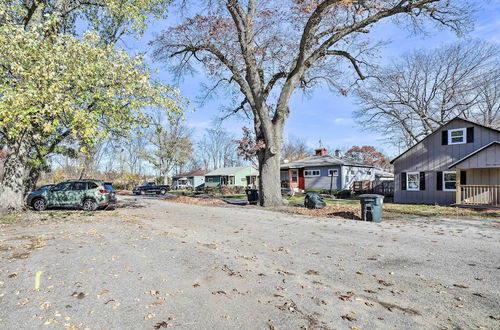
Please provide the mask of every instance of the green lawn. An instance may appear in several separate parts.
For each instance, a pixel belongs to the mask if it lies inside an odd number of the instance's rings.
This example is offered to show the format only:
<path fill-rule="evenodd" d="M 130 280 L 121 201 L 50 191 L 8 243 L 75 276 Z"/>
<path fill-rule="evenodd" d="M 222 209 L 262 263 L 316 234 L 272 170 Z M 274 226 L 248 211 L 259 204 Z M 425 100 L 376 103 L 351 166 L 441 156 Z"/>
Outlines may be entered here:
<path fill-rule="evenodd" d="M 389 202 L 384 204 L 384 218 L 417 217 L 449 216 L 474 217 L 500 219 L 500 210 L 469 209 L 446 206 L 411 204 L 397 204 Z M 350 199 L 350 200 L 323 198 L 327 205 L 360 205 L 359 200 Z M 304 196 L 297 195 L 295 196 L 285 198 L 289 200 L 291 205 L 298 206 L 303 206 L 304 200 Z"/>

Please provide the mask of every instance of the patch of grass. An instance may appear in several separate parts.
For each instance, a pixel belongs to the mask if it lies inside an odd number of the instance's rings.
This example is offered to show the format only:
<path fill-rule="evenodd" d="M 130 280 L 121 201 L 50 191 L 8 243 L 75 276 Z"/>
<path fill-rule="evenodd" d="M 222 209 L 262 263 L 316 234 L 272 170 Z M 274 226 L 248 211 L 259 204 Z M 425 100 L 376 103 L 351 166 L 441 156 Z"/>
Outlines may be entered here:
<path fill-rule="evenodd" d="M 168 191 L 168 193 L 176 195 L 183 195 L 181 196 L 189 195 L 193 194 L 193 191 L 191 190 L 172 190 Z"/>
<path fill-rule="evenodd" d="M 393 218 L 409 216 L 428 217 L 433 217 L 440 216 L 444 217 L 449 216 L 453 216 L 478 218 L 487 218 L 500 219 L 500 211 L 496 210 L 462 208 L 447 206 L 431 205 L 409 204 L 404 204 L 384 203 L 384 211 L 387 216 Z"/>
<path fill-rule="evenodd" d="M 11 214 L 7 214 L 0 216 L 0 224 L 10 224 L 19 221 L 21 218 L 22 217 L 18 214 L 13 213 Z"/>
<path fill-rule="evenodd" d="M 359 200 L 354 200 L 350 199 L 348 200 L 344 199 L 340 199 L 326 198 L 323 197 L 323 199 L 327 205 L 359 205 Z M 285 198 L 290 202 L 291 205 L 303 205 L 305 196 L 301 195 L 296 195 L 294 196 L 289 196 Z"/>
<path fill-rule="evenodd" d="M 452 206 L 427 205 L 417 204 L 397 204 L 390 202 L 385 202 L 383 210 L 383 218 L 387 218 L 391 219 L 406 217 L 444 217 L 453 216 L 477 218 L 481 218 L 500 219 L 500 210 L 473 209 L 452 207 Z M 327 205 L 360 205 L 359 200 L 354 200 L 323 198 Z M 291 205 L 300 206 L 304 205 L 304 196 L 300 195 L 294 195 L 296 196 L 287 197 Z"/>

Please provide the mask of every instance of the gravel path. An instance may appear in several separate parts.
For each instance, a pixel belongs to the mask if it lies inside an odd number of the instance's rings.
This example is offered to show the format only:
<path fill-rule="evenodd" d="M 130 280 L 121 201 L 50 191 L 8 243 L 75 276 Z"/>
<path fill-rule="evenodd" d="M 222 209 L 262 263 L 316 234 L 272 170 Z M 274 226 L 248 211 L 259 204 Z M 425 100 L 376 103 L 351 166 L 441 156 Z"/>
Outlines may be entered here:
<path fill-rule="evenodd" d="M 213 207 L 181 204 L 151 198 L 123 196 L 121 207 L 115 211 L 97 212 L 90 216 L 80 212 L 55 211 L 39 214 L 27 213 L 33 220 L 0 227 L 0 329 L 87 329 L 160 329 L 168 327 L 190 329 L 342 329 L 437 328 L 441 329 L 500 328 L 500 222 L 492 220 L 426 219 L 391 221 L 378 224 L 357 221 L 316 218 L 272 212 L 249 206 Z M 39 290 L 34 289 L 39 277 Z"/>

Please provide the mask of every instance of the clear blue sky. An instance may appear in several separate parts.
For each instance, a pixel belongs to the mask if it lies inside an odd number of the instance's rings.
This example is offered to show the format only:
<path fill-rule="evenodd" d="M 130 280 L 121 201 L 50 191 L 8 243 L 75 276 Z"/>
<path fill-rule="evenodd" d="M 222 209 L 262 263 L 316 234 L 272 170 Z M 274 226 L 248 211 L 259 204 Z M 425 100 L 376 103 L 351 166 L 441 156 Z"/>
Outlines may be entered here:
<path fill-rule="evenodd" d="M 296 92 L 291 102 L 291 114 L 285 129 L 285 136 L 293 135 L 305 139 L 310 147 L 316 148 L 321 140 L 323 145 L 336 148 L 345 148 L 354 145 L 375 145 L 391 156 L 397 155 L 399 151 L 396 147 L 381 143 L 384 137 L 377 134 L 364 131 L 355 124 L 352 117 L 352 112 L 356 109 L 355 98 L 348 96 L 341 96 L 325 88 L 319 88 L 310 96 L 303 96 L 300 92 Z M 413 49 L 433 48 L 458 39 L 456 35 L 446 30 L 435 31 L 432 36 L 413 36 L 390 24 L 377 26 L 373 31 L 373 39 L 381 37 L 392 42 L 382 49 L 379 63 L 383 64 L 400 55 Z M 500 1 L 485 1 L 481 9 L 475 16 L 475 25 L 474 31 L 465 38 L 485 39 L 496 42 L 500 42 Z M 227 104 L 222 100 L 214 100 L 201 106 L 193 102 L 192 106 L 196 110 L 186 115 L 188 125 L 195 129 L 195 137 L 201 136 L 206 128 L 210 127 L 212 120 L 220 115 L 220 107 Z M 126 49 L 131 53 L 148 49 L 147 42 L 153 40 L 155 35 L 178 18 L 172 13 L 167 21 L 154 23 L 140 40 L 125 40 Z M 182 83 L 178 86 L 184 96 L 190 99 L 194 100 L 201 95 L 200 88 L 204 80 L 203 73 L 193 76 L 187 76 Z M 243 122 L 241 118 L 224 120 L 223 126 L 237 136 L 241 136 L 241 127 L 245 125 L 252 128 L 252 124 Z M 172 77 L 159 62 L 152 65 L 158 70 L 159 78 L 166 83 L 173 84 Z"/>

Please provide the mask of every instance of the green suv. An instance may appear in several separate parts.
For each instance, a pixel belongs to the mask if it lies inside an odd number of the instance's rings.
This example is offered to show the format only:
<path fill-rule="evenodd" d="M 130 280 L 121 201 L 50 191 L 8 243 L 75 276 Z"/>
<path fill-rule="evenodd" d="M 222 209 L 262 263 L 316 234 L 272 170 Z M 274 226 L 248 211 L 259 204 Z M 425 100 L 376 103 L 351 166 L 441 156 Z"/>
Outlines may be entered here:
<path fill-rule="evenodd" d="M 100 207 L 105 208 L 112 204 L 116 203 L 115 193 L 110 184 L 99 180 L 70 180 L 58 184 L 46 190 L 39 190 L 31 192 L 27 197 L 27 204 L 37 211 L 42 211 L 50 207 L 75 207 L 80 208 L 86 211 L 93 211 Z"/>

